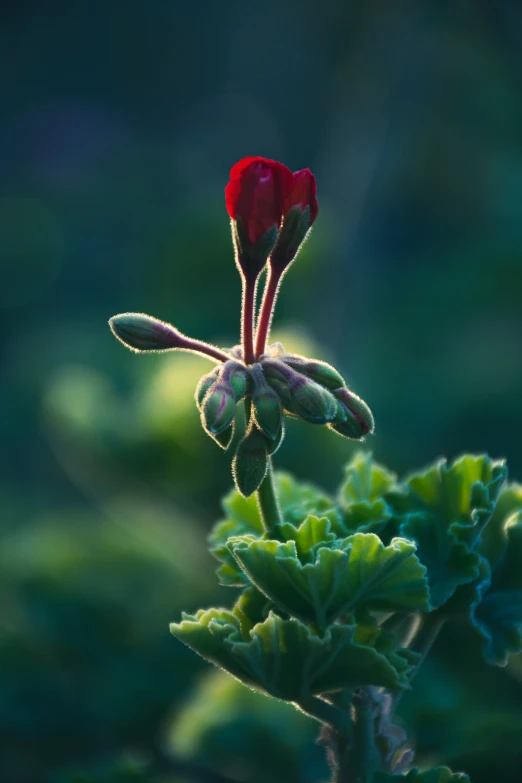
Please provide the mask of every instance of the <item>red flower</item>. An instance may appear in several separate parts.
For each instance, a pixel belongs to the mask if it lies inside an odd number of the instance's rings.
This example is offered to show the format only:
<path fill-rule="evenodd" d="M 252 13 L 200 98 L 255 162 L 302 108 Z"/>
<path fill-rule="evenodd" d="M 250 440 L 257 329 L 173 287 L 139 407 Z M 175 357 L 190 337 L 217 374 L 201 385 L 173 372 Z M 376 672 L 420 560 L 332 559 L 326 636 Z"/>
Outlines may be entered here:
<path fill-rule="evenodd" d="M 294 181 L 292 173 L 281 163 L 261 157 L 246 157 L 234 165 L 230 172 L 230 180 L 225 190 L 227 212 L 232 219 L 241 221 L 243 229 L 252 246 L 256 245 L 269 229 L 279 228 L 283 214 L 283 205 L 287 195 L 292 189 Z"/>
<path fill-rule="evenodd" d="M 318 203 L 316 195 L 316 181 L 314 176 L 308 168 L 303 170 L 294 172 L 292 186 L 286 194 L 283 204 L 283 215 L 286 215 L 294 206 L 299 206 L 303 213 L 309 206 L 310 214 L 309 228 L 311 226 L 318 214 Z"/>

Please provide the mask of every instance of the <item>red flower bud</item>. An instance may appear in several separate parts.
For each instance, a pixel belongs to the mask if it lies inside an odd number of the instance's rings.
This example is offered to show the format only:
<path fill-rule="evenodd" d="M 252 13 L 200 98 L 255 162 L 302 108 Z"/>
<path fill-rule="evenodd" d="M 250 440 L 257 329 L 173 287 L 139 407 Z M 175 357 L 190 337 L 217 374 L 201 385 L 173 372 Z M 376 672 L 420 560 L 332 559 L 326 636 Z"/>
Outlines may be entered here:
<path fill-rule="evenodd" d="M 293 175 L 285 166 L 275 161 L 259 157 L 247 157 L 235 164 L 230 171 L 230 180 L 225 189 L 227 211 L 234 222 L 232 227 L 237 256 L 237 262 L 243 273 L 250 279 L 256 279 L 263 268 L 276 241 L 283 214 L 283 201 L 293 182 Z"/>
<path fill-rule="evenodd" d="M 283 213 L 283 201 L 293 183 L 293 176 L 289 169 L 279 162 L 259 157 L 246 157 L 234 165 L 230 172 L 230 180 L 225 189 L 227 211 L 232 219 L 242 221 L 245 234 L 251 244 L 255 245 L 267 231 L 274 227 L 279 228 Z"/>
<path fill-rule="evenodd" d="M 316 195 L 316 181 L 314 176 L 308 168 L 293 173 L 293 181 L 291 189 L 288 191 L 283 204 L 283 215 L 286 215 L 294 206 L 299 206 L 303 213 L 309 206 L 309 223 L 308 228 L 313 224 L 318 213 L 318 203 Z"/>

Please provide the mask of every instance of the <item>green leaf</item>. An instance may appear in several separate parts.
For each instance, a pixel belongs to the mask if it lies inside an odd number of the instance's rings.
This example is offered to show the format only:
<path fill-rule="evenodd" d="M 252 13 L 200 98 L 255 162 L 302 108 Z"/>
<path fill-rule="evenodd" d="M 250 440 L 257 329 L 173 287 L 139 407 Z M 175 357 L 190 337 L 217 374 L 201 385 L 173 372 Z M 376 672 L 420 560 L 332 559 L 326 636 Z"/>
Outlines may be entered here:
<path fill-rule="evenodd" d="M 308 627 L 296 619 L 283 620 L 272 612 L 264 622 L 256 624 L 250 631 L 248 640 L 244 639 L 239 618 L 231 612 L 221 609 L 200 610 L 195 616 L 183 615 L 182 623 L 170 625 L 172 634 L 204 658 L 224 669 L 247 685 L 273 696 L 290 701 L 300 701 L 310 696 L 372 684 L 393 690 L 407 687 L 407 679 L 404 672 L 399 673 L 386 656 L 372 647 L 357 643 L 354 638 L 356 625 L 334 625 L 322 636 L 314 635 Z"/>
<path fill-rule="evenodd" d="M 290 523 L 285 523 L 275 526 L 275 533 L 284 541 L 294 541 L 299 559 L 303 562 L 309 562 L 321 546 L 327 546 L 337 539 L 336 533 L 332 531 L 332 522 L 330 518 L 326 517 L 320 517 L 309 515 L 298 527 Z"/>
<path fill-rule="evenodd" d="M 471 528 L 471 533 L 478 533 L 480 528 L 492 515 L 498 495 L 507 476 L 507 469 L 503 460 L 495 461 L 486 455 L 464 455 L 449 465 L 445 459 L 438 461 L 424 471 L 411 475 L 406 482 L 406 492 L 396 494 L 395 499 L 400 513 L 405 514 L 426 511 L 435 517 L 440 527 L 445 530 L 453 529 L 459 539 L 463 538 L 462 528 Z"/>
<path fill-rule="evenodd" d="M 408 611 L 428 611 L 428 591 L 424 568 L 415 556 L 415 547 L 411 542 L 395 538 L 387 548 L 376 535 L 359 533 L 342 540 L 333 541 L 330 549 L 325 546 L 318 548 L 313 562 L 303 564 L 299 558 L 295 541 L 282 542 L 266 540 L 231 539 L 229 543 L 230 550 L 243 571 L 262 592 L 284 611 L 323 628 L 347 613 L 369 610 Z"/>
<path fill-rule="evenodd" d="M 246 586 L 248 580 L 235 561 L 227 547 L 227 543 L 230 537 L 248 535 L 257 538 L 263 538 L 264 528 L 255 496 L 245 498 L 238 491 L 232 490 L 221 503 L 227 517 L 216 524 L 208 537 L 210 553 L 221 563 L 217 571 L 219 582 L 226 586 Z M 280 504 L 286 524 L 290 525 L 285 536 L 289 537 L 310 514 L 328 518 L 334 532 L 343 533 L 339 512 L 334 508 L 332 499 L 310 484 L 298 482 L 288 474 L 276 473 L 275 478 Z"/>
<path fill-rule="evenodd" d="M 507 543 L 505 529 L 511 517 L 522 511 L 522 485 L 513 483 L 504 486 L 498 497 L 494 511 L 481 536 L 479 550 L 489 561 L 494 568 L 504 555 Z"/>
<path fill-rule="evenodd" d="M 398 490 L 395 474 L 389 471 L 383 466 L 373 461 L 372 453 L 359 451 L 355 454 L 346 467 L 345 481 L 341 486 L 339 500 L 343 516 L 346 531 L 377 532 L 383 528 L 392 515 L 392 510 L 383 497 L 388 492 Z"/>
<path fill-rule="evenodd" d="M 439 767 L 422 772 L 417 769 L 413 769 L 405 775 L 398 775 L 379 772 L 372 774 L 368 783 L 470 783 L 469 778 L 465 773 L 453 773 L 448 767 Z"/>
<path fill-rule="evenodd" d="M 290 474 L 279 472 L 275 474 L 278 497 L 285 521 L 297 525 L 301 524 L 310 513 L 319 517 L 325 516 L 325 512 L 333 512 L 335 505 L 333 499 L 321 490 L 306 482 L 300 482 L 293 478 Z"/>
<path fill-rule="evenodd" d="M 468 619 L 473 617 L 474 608 L 482 598 L 491 585 L 491 568 L 489 562 L 481 556 L 479 556 L 478 569 L 478 575 L 474 580 L 463 585 L 458 586 L 454 593 L 445 603 L 443 611 L 446 616 L 467 615 Z"/>
<path fill-rule="evenodd" d="M 522 590 L 501 590 L 489 592 L 476 608 L 474 615 L 474 625 L 485 640 L 483 651 L 484 659 L 491 665 L 505 666 L 508 662 L 509 656 L 522 651 Z"/>
<path fill-rule="evenodd" d="M 249 633 L 255 625 L 264 621 L 273 605 L 266 597 L 263 593 L 253 586 L 250 586 L 242 591 L 233 608 L 233 612 L 239 620 L 242 634 L 245 640 L 249 640 Z"/>
<path fill-rule="evenodd" d="M 400 523 L 399 528 L 401 534 L 417 541 L 419 560 L 427 566 L 430 589 L 430 601 L 432 608 L 440 607 L 451 597 L 459 586 L 472 582 L 480 577 L 480 556 L 470 548 L 480 537 L 481 532 L 493 513 L 496 501 L 507 473 L 504 461 L 494 461 L 486 456 L 464 455 L 449 466 L 445 460 L 440 460 L 423 472 L 410 476 L 402 492 L 388 495 Z"/>
<path fill-rule="evenodd" d="M 451 530 L 442 531 L 439 522 L 435 517 L 429 514 L 418 513 L 408 515 L 407 520 L 400 527 L 401 535 L 414 540 L 417 545 L 417 554 L 420 561 L 426 566 L 429 586 L 431 608 L 436 608 L 444 604 L 454 593 L 459 586 L 471 582 L 479 577 L 480 556 L 475 552 L 470 551 L 468 546 L 464 543 L 459 541 Z"/>
<path fill-rule="evenodd" d="M 483 653 L 486 661 L 491 665 L 506 666 L 510 654 L 522 653 L 522 511 L 507 517 L 502 528 L 499 524 L 499 541 L 502 536 L 503 544 L 496 549 L 500 554 L 494 567 L 490 587 L 473 608 L 472 622 L 484 640 Z"/>

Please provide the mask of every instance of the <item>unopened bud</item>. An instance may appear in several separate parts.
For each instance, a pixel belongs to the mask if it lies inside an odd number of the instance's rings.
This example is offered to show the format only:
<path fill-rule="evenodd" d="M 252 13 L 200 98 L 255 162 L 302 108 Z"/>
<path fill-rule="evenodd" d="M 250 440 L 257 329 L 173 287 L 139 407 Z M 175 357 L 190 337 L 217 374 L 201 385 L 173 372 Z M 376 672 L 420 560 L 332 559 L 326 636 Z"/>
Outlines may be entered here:
<path fill-rule="evenodd" d="M 229 386 L 235 398 L 238 403 L 246 394 L 248 390 L 249 374 L 247 368 L 240 362 L 234 360 L 230 360 L 224 364 L 221 376 L 221 380 Z"/>
<path fill-rule="evenodd" d="M 311 380 L 303 378 L 303 381 L 296 390 L 292 392 L 292 403 L 294 412 L 308 422 L 318 424 L 324 424 L 329 422 L 336 416 L 337 410 L 336 400 L 327 389 Z"/>
<path fill-rule="evenodd" d="M 278 432 L 276 436 L 273 440 L 267 440 L 267 446 L 268 454 L 272 455 L 277 452 L 282 443 L 284 439 L 285 433 L 284 419 L 281 416 L 281 424 Z"/>
<path fill-rule="evenodd" d="M 222 365 L 218 365 L 206 375 L 202 376 L 197 385 L 195 392 L 195 398 L 198 409 L 201 409 L 204 398 L 207 392 L 216 381 L 222 369 Z"/>
<path fill-rule="evenodd" d="M 147 315 L 139 313 L 124 313 L 112 317 L 109 321 L 110 328 L 117 339 L 132 350 L 137 351 L 159 351 L 183 347 L 185 338 L 179 331 L 169 324 Z"/>
<path fill-rule="evenodd" d="M 332 394 L 326 389 L 284 363 L 280 360 L 267 360 L 262 363 L 266 377 L 271 386 L 277 391 L 282 390 L 282 400 L 285 410 L 311 423 L 324 424 L 334 419 L 337 412 L 337 403 Z"/>
<path fill-rule="evenodd" d="M 115 337 L 127 347 L 136 352 L 153 352 L 169 350 L 182 350 L 195 353 L 221 362 L 229 360 L 229 355 L 220 349 L 202 341 L 190 338 L 180 332 L 170 324 L 150 316 L 139 313 L 124 313 L 112 317 L 109 321 L 109 325 Z"/>
<path fill-rule="evenodd" d="M 265 378 L 270 386 L 278 395 L 284 410 L 292 413 L 292 405 L 290 391 L 287 379 L 283 374 L 276 369 L 263 365 Z"/>
<path fill-rule="evenodd" d="M 213 439 L 222 449 L 226 451 L 232 442 L 234 434 L 234 419 L 231 425 L 222 432 L 217 434 L 209 434 Z"/>
<path fill-rule="evenodd" d="M 236 400 L 229 386 L 218 380 L 210 387 L 203 401 L 201 412 L 203 425 L 206 430 L 213 436 L 220 434 L 229 427 L 234 418 L 236 406 Z"/>
<path fill-rule="evenodd" d="M 340 421 L 340 412 L 330 425 L 331 429 L 348 438 L 359 439 L 365 435 L 374 431 L 374 418 L 368 406 L 362 399 L 345 387 L 334 391 L 335 397 L 344 410 L 345 417 L 344 421 Z"/>
<path fill-rule="evenodd" d="M 305 357 L 290 355 L 283 357 L 283 361 L 291 367 L 311 379 L 330 390 L 338 389 L 345 386 L 344 380 L 338 371 L 333 367 L 327 363 L 316 360 L 310 360 Z"/>
<path fill-rule="evenodd" d="M 245 436 L 239 444 L 232 463 L 232 468 L 235 484 L 238 490 L 243 496 L 248 497 L 258 489 L 266 475 L 268 464 L 268 451 L 266 438 L 256 426 L 251 426 Z"/>
<path fill-rule="evenodd" d="M 252 399 L 254 410 L 254 415 L 257 425 L 270 440 L 275 440 L 281 431 L 282 415 L 281 404 L 277 392 L 269 385 L 264 377 L 262 368 L 259 364 L 253 366 L 252 371 L 253 384 Z"/>

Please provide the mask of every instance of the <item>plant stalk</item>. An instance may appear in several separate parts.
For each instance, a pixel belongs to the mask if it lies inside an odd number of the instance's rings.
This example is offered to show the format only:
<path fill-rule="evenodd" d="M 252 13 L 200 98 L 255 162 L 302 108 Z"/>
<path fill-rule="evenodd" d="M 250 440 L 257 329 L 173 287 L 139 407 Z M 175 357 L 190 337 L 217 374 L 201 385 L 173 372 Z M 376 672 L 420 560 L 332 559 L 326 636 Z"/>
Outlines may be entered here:
<path fill-rule="evenodd" d="M 245 364 L 249 365 L 255 361 L 254 344 L 254 329 L 255 307 L 257 280 L 242 274 L 242 299 L 241 322 L 241 331 L 243 350 L 243 357 Z"/>
<path fill-rule="evenodd" d="M 269 266 L 267 279 L 263 297 L 256 335 L 256 343 L 255 354 L 257 358 L 265 352 L 266 345 L 268 338 L 275 304 L 282 275 L 280 272 L 275 272 L 271 266 Z"/>
<path fill-rule="evenodd" d="M 282 516 L 276 492 L 273 471 L 272 458 L 268 457 L 268 467 L 266 475 L 257 492 L 258 505 L 266 532 L 271 532 L 276 524 L 282 523 Z"/>

